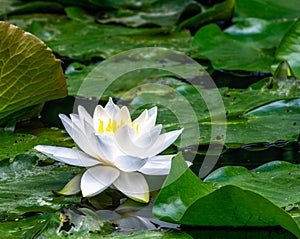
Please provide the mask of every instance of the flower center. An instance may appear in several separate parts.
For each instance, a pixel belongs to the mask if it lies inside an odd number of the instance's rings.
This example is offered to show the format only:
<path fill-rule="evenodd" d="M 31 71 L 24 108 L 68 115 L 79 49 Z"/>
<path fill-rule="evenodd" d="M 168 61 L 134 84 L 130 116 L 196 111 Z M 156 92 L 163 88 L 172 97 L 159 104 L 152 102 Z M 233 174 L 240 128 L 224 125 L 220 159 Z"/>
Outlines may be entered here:
<path fill-rule="evenodd" d="M 124 125 L 125 125 L 125 123 L 122 119 L 118 125 L 117 121 L 110 118 L 109 118 L 108 124 L 106 126 L 103 120 L 99 119 L 99 123 L 98 132 L 101 133 L 115 133 L 118 129 Z M 133 121 L 129 120 L 128 120 L 127 124 L 134 128 L 137 134 L 139 133 L 139 124 L 135 124 Z"/>

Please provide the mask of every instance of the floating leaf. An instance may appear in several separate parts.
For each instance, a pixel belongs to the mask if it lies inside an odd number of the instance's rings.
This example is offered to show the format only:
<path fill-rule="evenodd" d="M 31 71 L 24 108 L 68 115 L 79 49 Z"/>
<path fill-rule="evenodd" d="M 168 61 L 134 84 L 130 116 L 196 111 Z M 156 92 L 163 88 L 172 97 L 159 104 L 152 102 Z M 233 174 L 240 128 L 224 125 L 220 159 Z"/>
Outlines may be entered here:
<path fill-rule="evenodd" d="M 133 27 L 137 27 L 149 25 L 152 25 L 164 27 L 173 27 L 178 21 L 180 17 L 185 10 L 196 12 L 201 12 L 201 6 L 197 3 L 193 1 L 187 0 L 179 0 L 171 1 L 159 0 L 154 2 L 150 5 L 146 7 L 143 7 L 140 1 L 141 6 L 137 7 L 137 9 L 126 9 L 122 8 L 111 12 L 107 12 L 103 18 L 98 20 L 101 23 L 115 23 L 122 24 Z"/>
<path fill-rule="evenodd" d="M 194 16 L 189 18 L 178 25 L 178 29 L 181 29 L 185 27 L 190 27 L 201 26 L 208 23 L 212 22 L 223 21 L 228 21 L 232 18 L 234 11 L 235 4 L 235 0 L 225 0 L 220 3 L 216 4 L 212 7 L 207 9 L 205 11 Z"/>
<path fill-rule="evenodd" d="M 299 45 L 300 37 L 300 19 L 298 19 L 289 29 L 286 35 L 284 36 L 279 45 L 275 55 L 276 60 L 280 62 L 281 61 L 285 60 L 289 63 L 295 74 L 299 79 L 300 75 L 300 66 L 299 68 L 300 60 L 300 49 Z"/>
<path fill-rule="evenodd" d="M 65 131 L 55 128 L 39 128 L 41 129 L 32 130 L 31 134 L 27 133 L 15 133 L 10 132 L 0 129 L 0 140 L 1 144 L 0 153 L 0 160 L 7 158 L 14 158 L 18 154 L 23 154 L 31 151 L 33 147 L 39 144 L 62 146 L 70 147 L 74 145 L 73 141 Z"/>
<path fill-rule="evenodd" d="M 281 207 L 285 207 L 291 204 L 299 202 L 300 194 L 300 170 L 299 166 L 287 162 L 279 161 L 275 161 L 262 165 L 254 170 L 250 171 L 243 167 L 233 166 L 227 166 L 218 169 L 206 177 L 204 181 L 217 188 L 222 187 L 225 185 L 234 185 L 242 188 L 249 189 L 254 192 L 261 194 Z"/>
<path fill-rule="evenodd" d="M 60 65 L 60 61 L 55 58 L 51 51 L 44 43 L 34 36 L 26 32 L 21 29 L 6 22 L 0 22 L 0 33 L 1 37 L 0 44 L 0 68 L 1 72 L 0 77 L 0 120 L 22 109 L 44 103 L 45 101 L 64 97 L 67 93 L 66 85 L 62 69 Z M 18 115 L 18 120 L 38 115 L 34 110 L 34 115 L 23 112 L 23 115 Z"/>
<path fill-rule="evenodd" d="M 186 146 L 193 144 L 205 144 L 225 142 L 229 147 L 239 147 L 244 144 L 266 142 L 274 142 L 280 140 L 296 141 L 299 133 L 299 109 L 297 100 L 282 102 L 276 110 L 270 110 L 268 115 L 258 115 L 252 114 L 252 110 L 258 109 L 262 106 L 266 106 L 281 99 L 292 99 L 300 96 L 299 81 L 292 77 L 288 77 L 286 69 L 282 74 L 271 77 L 253 85 L 246 89 L 232 89 L 228 88 L 210 89 L 203 89 L 199 84 L 210 85 L 206 72 L 200 70 L 201 66 L 188 58 L 188 60 L 174 52 L 161 48 L 144 48 L 137 51 L 132 50 L 115 56 L 97 65 L 86 67 L 76 63 L 70 65 L 67 71 L 68 83 L 72 93 L 87 97 L 98 97 L 102 94 L 105 99 L 111 96 L 121 99 L 120 103 L 128 104 L 132 110 L 159 105 L 158 123 L 162 123 L 167 131 L 183 127 L 187 141 L 181 145 Z M 226 113 L 228 118 L 222 123 L 218 120 L 212 122 L 210 117 L 217 117 Z M 188 84 L 182 80 L 193 80 L 194 85 Z M 199 138 L 195 137 L 195 133 L 199 128 Z M 183 120 L 179 121 L 177 115 L 184 116 Z M 216 131 L 212 134 L 211 127 L 215 127 Z M 200 67 L 198 71 L 194 64 Z M 223 132 L 226 127 L 228 132 Z M 276 113 L 279 109 L 281 114 Z M 180 104 L 185 107 L 178 107 Z M 160 59 L 164 59 L 161 63 Z"/>
<path fill-rule="evenodd" d="M 57 215 L 50 213 L 40 214 L 42 213 L 32 213 L 32 215 L 27 217 L 26 217 L 16 220 L 5 222 L 0 223 L 0 229 L 1 237 L 4 238 L 16 239 L 23 238 L 32 238 L 35 236 L 37 236 L 42 232 L 50 227 L 54 228 L 54 227 L 58 225 L 59 221 L 58 220 L 58 215 Z M 56 239 L 58 235 L 56 233 L 56 227 L 53 231 Z"/>
<path fill-rule="evenodd" d="M 192 48 L 194 52 L 191 57 L 200 58 L 205 58 L 210 60 L 212 64 L 215 69 L 238 70 L 255 71 L 268 72 L 273 61 L 273 57 L 272 52 L 254 45 L 251 43 L 245 43 L 237 41 L 232 37 L 224 32 L 215 24 L 211 24 L 203 27 L 198 31 L 194 37 L 192 44 Z"/>
<path fill-rule="evenodd" d="M 77 21 L 70 21 L 70 19 L 64 16 L 27 15 L 22 18 L 22 21 L 18 21 L 16 16 L 9 20 L 21 25 L 29 31 L 41 39 L 55 52 L 62 56 L 68 57 L 77 60 L 83 61 L 88 60 L 94 57 L 101 58 L 106 58 L 126 50 L 149 46 L 159 46 L 184 51 L 188 50 L 191 39 L 190 34 L 186 31 L 171 33 L 170 30 L 159 28 L 131 28 L 115 25 L 103 25 L 92 22 L 88 24 Z"/>
<path fill-rule="evenodd" d="M 0 161 L 0 195 L 1 199 L 0 212 L 6 214 L 10 217 L 15 214 L 18 219 L 23 213 L 30 212 L 54 212 L 60 210 L 66 204 L 79 200 L 79 197 L 60 197 L 53 194 L 52 191 L 57 191 L 61 188 L 74 176 L 79 173 L 79 169 L 65 166 L 59 167 L 51 165 L 45 166 L 40 166 L 37 164 L 38 160 L 37 156 L 26 154 L 22 154 L 15 157 L 11 164 L 9 160 L 4 160 Z"/>
<path fill-rule="evenodd" d="M 234 23 L 230 26 L 224 30 L 224 34 L 229 37 L 233 40 L 241 43 L 253 45 L 253 46 L 266 49 L 272 49 L 276 48 L 279 44 L 282 38 L 286 33 L 288 29 L 295 21 L 294 19 L 290 20 L 281 21 L 275 20 L 268 20 L 256 18 L 243 18 L 241 19 L 235 19 Z"/>
<path fill-rule="evenodd" d="M 153 212 L 158 219 L 187 225 L 208 226 L 232 226 L 236 227 L 281 226 L 298 237 L 300 236 L 300 227 L 292 217 L 277 205 L 261 195 L 247 189 L 232 185 L 227 185 L 215 190 L 211 188 L 197 177 L 187 166 L 181 154 L 173 158 L 171 171 L 158 195 L 154 205 Z"/>
<path fill-rule="evenodd" d="M 275 19 L 282 20 L 289 19 L 293 19 L 299 17 L 300 5 L 298 4 L 298 0 L 281 1 L 267 0 L 237 0 L 236 3 L 235 15 L 240 18 L 246 18 L 248 17 L 266 19 L 271 20 Z"/>

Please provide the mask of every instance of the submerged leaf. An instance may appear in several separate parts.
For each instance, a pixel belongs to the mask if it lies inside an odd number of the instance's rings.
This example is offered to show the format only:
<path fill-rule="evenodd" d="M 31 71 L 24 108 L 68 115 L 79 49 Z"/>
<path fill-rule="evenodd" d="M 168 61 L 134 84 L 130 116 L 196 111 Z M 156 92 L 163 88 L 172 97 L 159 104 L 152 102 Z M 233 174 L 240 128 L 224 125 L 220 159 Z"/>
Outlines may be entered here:
<path fill-rule="evenodd" d="M 44 43 L 34 36 L 29 33 L 25 32 L 21 29 L 6 22 L 0 22 L 0 33 L 1 37 L 0 42 L 0 72 L 0 120 L 20 110 L 44 103 L 45 101 L 64 97 L 67 93 L 66 85 L 60 62 L 54 56 L 51 51 Z M 33 111 L 34 115 L 25 111 L 22 115 L 18 115 L 18 120 L 36 116 L 39 112 Z"/>

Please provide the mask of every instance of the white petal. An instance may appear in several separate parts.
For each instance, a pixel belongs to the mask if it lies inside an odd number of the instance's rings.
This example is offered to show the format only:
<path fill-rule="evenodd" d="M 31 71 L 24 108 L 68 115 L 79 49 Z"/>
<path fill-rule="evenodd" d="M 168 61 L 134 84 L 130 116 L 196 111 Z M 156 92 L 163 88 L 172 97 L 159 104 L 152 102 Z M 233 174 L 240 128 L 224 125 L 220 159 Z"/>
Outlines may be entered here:
<path fill-rule="evenodd" d="M 170 146 L 178 137 L 181 133 L 182 133 L 183 129 L 179 130 L 177 130 L 168 132 L 159 136 L 157 140 L 147 152 L 148 153 L 146 153 L 148 157 L 152 157 L 158 154 Z"/>
<path fill-rule="evenodd" d="M 68 133 L 81 150 L 93 157 L 97 157 L 91 144 L 89 139 L 81 129 L 75 124 L 66 116 L 62 114 L 59 114 L 59 118 L 60 117 L 65 128 Z"/>
<path fill-rule="evenodd" d="M 157 108 L 156 106 L 154 107 L 149 110 L 148 111 L 147 127 L 154 127 L 156 121 L 157 115 Z"/>
<path fill-rule="evenodd" d="M 168 175 L 171 167 L 172 160 L 171 159 L 176 155 L 159 155 L 148 159 L 147 163 L 138 171 L 140 172 L 147 175 Z"/>
<path fill-rule="evenodd" d="M 110 186 L 115 180 L 119 177 L 120 173 L 117 169 L 111 167 L 105 166 L 94 166 L 96 167 L 89 168 L 83 175 L 81 179 L 81 190 L 84 197 L 89 196 L 93 196 L 100 193 Z"/>
<path fill-rule="evenodd" d="M 147 111 L 148 115 L 148 116 L 142 124 L 141 123 L 139 128 L 141 133 L 147 132 L 151 130 L 155 125 L 156 120 L 157 116 L 157 107 L 154 107 Z"/>
<path fill-rule="evenodd" d="M 148 120 L 152 119 L 150 120 L 153 121 L 153 126 L 154 126 L 157 116 L 157 108 L 156 106 L 148 110 Z"/>
<path fill-rule="evenodd" d="M 145 152 L 145 149 L 139 149 L 135 144 L 136 131 L 132 127 L 128 125 L 124 125 L 116 131 L 114 135 L 115 141 L 117 145 L 120 149 L 122 151 L 126 154 L 133 156 L 139 157 L 144 150 Z"/>
<path fill-rule="evenodd" d="M 89 167 L 94 166 L 101 163 L 99 161 L 91 157 L 85 153 L 79 150 L 74 150 L 70 148 L 59 147 L 51 146 L 38 145 L 33 148 L 41 152 L 49 157 L 61 162 L 71 165 L 83 167 Z"/>
<path fill-rule="evenodd" d="M 111 118 L 114 118 L 112 119 L 116 118 L 117 115 L 120 110 L 120 108 L 116 105 L 114 103 L 111 97 L 110 96 L 108 103 L 106 104 L 104 108 L 105 110 Z"/>
<path fill-rule="evenodd" d="M 115 140 L 119 148 L 126 154 L 137 157 L 142 158 L 147 158 L 147 152 L 157 140 L 159 136 L 162 126 L 160 125 L 155 126 L 152 131 L 147 132 L 142 135 L 138 138 L 136 137 L 137 135 L 135 131 L 132 127 L 128 125 L 125 125 L 115 132 Z"/>
<path fill-rule="evenodd" d="M 93 118 L 93 124 L 95 131 L 99 131 L 100 120 L 102 120 L 104 125 L 102 126 L 105 128 L 107 127 L 109 120 L 110 117 L 103 107 L 101 105 L 97 105 L 94 111 Z"/>
<path fill-rule="evenodd" d="M 147 149 L 153 145 L 157 140 L 159 136 L 162 129 L 162 125 L 157 125 L 151 129 L 151 131 L 146 132 L 140 136 L 136 138 L 135 143 L 136 145 L 144 150 Z"/>
<path fill-rule="evenodd" d="M 134 120 L 134 124 L 136 125 L 138 124 L 143 125 L 144 123 L 148 118 L 148 110 L 145 110 L 138 116 L 139 117 Z"/>
<path fill-rule="evenodd" d="M 132 199 L 137 201 L 146 203 L 149 202 L 149 188 L 147 183 L 143 175 L 139 173 L 135 172 L 129 173 L 124 172 L 120 172 L 120 176 L 118 178 L 113 184 L 115 187 L 127 196 Z"/>
<path fill-rule="evenodd" d="M 130 172 L 139 170 L 140 168 L 144 166 L 147 161 L 147 159 L 143 159 L 138 157 L 135 157 L 127 155 L 121 155 L 117 157 L 116 157 L 114 161 L 114 165 L 121 170 L 126 172 Z"/>
<path fill-rule="evenodd" d="M 129 120 L 130 122 L 131 120 L 131 118 L 130 113 L 127 107 L 125 106 L 123 106 L 120 110 L 117 116 L 117 121 L 119 125 L 122 121 L 123 124 L 127 124 Z"/>
<path fill-rule="evenodd" d="M 93 134 L 95 134 L 95 132 L 94 127 L 87 122 L 88 121 L 83 121 L 83 130 L 88 140 L 89 139 L 90 139 Z"/>
<path fill-rule="evenodd" d="M 83 128 L 80 120 L 78 115 L 76 114 L 72 114 L 74 113 L 70 114 L 71 121 L 77 126 L 82 130 L 83 130 Z"/>
<path fill-rule="evenodd" d="M 79 105 L 78 108 L 78 114 L 82 124 L 83 124 L 83 121 L 86 121 L 89 125 L 93 125 L 93 120 L 91 116 L 86 110 L 83 106 Z"/>
<path fill-rule="evenodd" d="M 115 139 L 110 136 L 105 134 L 96 134 L 95 141 L 95 145 L 97 149 L 97 151 L 101 157 L 103 159 L 107 161 L 108 162 L 113 162 L 116 157 L 122 154 L 122 153 L 117 146 L 114 140 Z"/>

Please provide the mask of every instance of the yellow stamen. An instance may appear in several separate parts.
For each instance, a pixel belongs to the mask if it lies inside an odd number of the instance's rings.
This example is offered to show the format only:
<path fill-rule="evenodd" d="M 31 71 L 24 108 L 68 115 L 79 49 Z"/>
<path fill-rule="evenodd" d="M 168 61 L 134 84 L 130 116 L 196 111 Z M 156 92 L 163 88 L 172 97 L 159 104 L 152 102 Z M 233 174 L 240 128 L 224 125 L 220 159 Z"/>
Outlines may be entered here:
<path fill-rule="evenodd" d="M 138 123 L 135 127 L 136 133 L 139 133 L 139 125 Z"/>
<path fill-rule="evenodd" d="M 107 126 L 105 128 L 104 121 L 100 119 L 99 120 L 99 124 L 98 131 L 99 133 L 103 133 L 107 132 L 112 133 L 116 132 L 117 130 L 125 124 L 124 120 L 121 120 L 119 124 L 117 124 L 117 121 L 110 118 L 109 118 Z M 139 133 L 139 124 L 135 125 L 134 121 L 128 120 L 128 125 L 135 129 L 136 133 Z"/>
<path fill-rule="evenodd" d="M 104 129 L 104 124 L 103 120 L 100 120 L 99 118 L 99 123 L 98 132 L 100 133 L 104 133 L 105 132 Z"/>
<path fill-rule="evenodd" d="M 116 120 L 112 120 L 110 117 L 108 124 L 106 128 L 106 132 L 114 132 L 120 127 L 117 127 L 117 125 Z"/>

